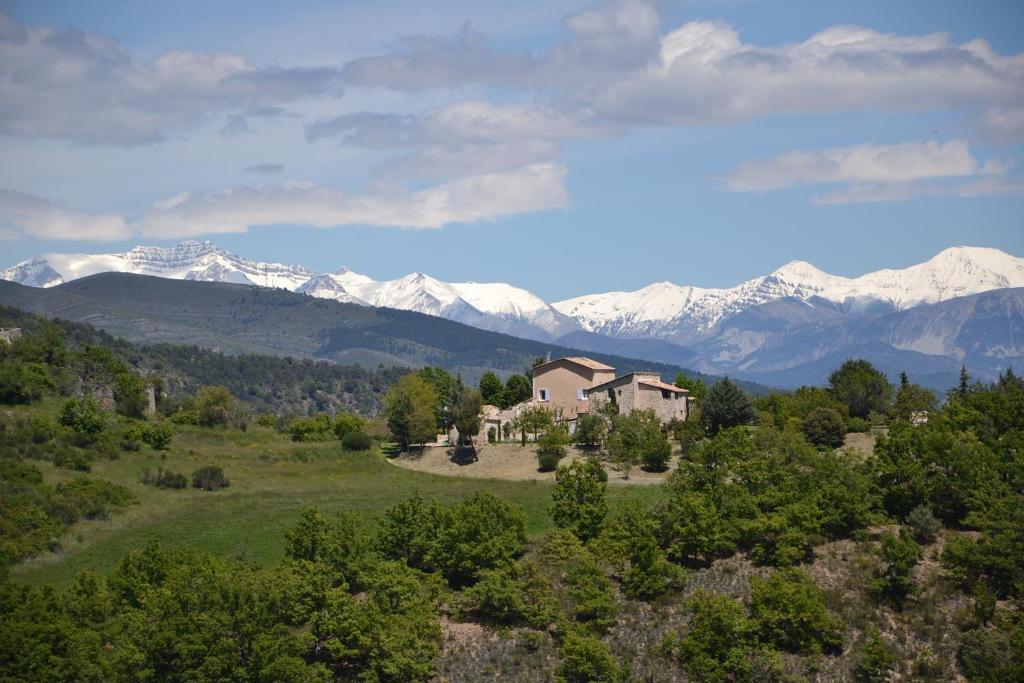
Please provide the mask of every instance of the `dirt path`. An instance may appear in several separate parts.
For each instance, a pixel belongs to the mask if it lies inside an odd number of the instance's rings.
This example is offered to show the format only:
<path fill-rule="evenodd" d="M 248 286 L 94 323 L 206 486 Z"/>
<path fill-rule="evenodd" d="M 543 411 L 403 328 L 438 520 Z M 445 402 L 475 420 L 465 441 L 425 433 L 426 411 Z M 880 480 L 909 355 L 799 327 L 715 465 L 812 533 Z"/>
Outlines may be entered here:
<path fill-rule="evenodd" d="M 554 481 L 554 472 L 539 472 L 536 451 L 532 445 L 525 447 L 515 444 L 488 444 L 480 448 L 477 461 L 466 463 L 453 462 L 449 449 L 445 446 L 428 447 L 421 452 L 406 453 L 389 459 L 392 464 L 404 468 L 448 476 L 526 481 Z M 646 472 L 637 467 L 632 470 L 628 480 L 623 477 L 622 473 L 605 465 L 610 484 L 658 484 L 664 482 L 675 465 L 674 460 L 668 471 L 658 473 Z M 576 459 L 586 457 L 584 453 L 570 447 L 569 454 L 562 462 L 566 464 Z"/>

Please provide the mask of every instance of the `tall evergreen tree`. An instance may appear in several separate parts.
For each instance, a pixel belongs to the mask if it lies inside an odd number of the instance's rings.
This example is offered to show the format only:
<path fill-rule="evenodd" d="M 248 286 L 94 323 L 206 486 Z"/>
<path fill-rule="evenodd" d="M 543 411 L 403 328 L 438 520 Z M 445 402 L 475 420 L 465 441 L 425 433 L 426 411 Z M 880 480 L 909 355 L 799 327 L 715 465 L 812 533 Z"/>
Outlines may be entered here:
<path fill-rule="evenodd" d="M 750 423 L 755 415 L 752 401 L 742 389 L 729 379 L 725 377 L 711 387 L 704 402 L 702 414 L 711 435 L 715 435 L 722 429 Z"/>

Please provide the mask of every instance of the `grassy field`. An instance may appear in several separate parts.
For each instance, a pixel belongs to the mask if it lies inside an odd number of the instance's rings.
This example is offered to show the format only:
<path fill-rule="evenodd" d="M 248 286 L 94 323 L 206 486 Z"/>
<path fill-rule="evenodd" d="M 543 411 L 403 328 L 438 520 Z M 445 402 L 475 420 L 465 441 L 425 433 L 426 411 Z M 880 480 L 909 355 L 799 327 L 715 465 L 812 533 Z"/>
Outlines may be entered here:
<path fill-rule="evenodd" d="M 61 470 L 38 462 L 50 484 L 80 476 L 103 478 L 129 487 L 141 502 L 104 520 L 77 522 L 61 541 L 61 551 L 35 558 L 16 567 L 14 577 L 28 583 L 66 586 L 81 569 L 107 572 L 126 552 L 154 540 L 171 547 L 189 545 L 220 555 L 240 554 L 264 563 L 275 563 L 283 554 L 285 530 L 295 523 L 303 509 L 313 504 L 330 513 L 348 510 L 364 513 L 370 523 L 395 502 L 418 490 L 424 497 L 447 502 L 476 491 L 486 490 L 523 506 L 528 516 L 530 534 L 543 533 L 553 527 L 547 513 L 553 488 L 548 483 L 455 478 L 412 471 L 391 465 L 379 451 L 356 453 L 343 451 L 337 442 L 296 443 L 270 429 L 254 427 L 246 431 L 178 427 L 170 450 L 164 457 L 150 449 L 122 454 L 118 460 L 96 462 L 90 474 Z M 232 483 L 229 488 L 216 492 L 203 492 L 196 489 L 162 490 L 143 485 L 138 480 L 141 471 L 159 467 L 188 475 L 207 463 L 221 466 Z M 634 496 L 649 500 L 661 496 L 661 487 L 643 486 L 610 486 L 609 499 Z"/>

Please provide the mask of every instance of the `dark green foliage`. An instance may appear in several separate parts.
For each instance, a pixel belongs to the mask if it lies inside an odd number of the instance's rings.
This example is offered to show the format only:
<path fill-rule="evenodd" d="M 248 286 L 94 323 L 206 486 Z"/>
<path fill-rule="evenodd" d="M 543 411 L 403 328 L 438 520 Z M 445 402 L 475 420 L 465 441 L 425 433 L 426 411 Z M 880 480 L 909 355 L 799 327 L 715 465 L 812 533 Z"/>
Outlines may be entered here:
<path fill-rule="evenodd" d="M 741 425 L 749 424 L 755 417 L 753 404 L 745 392 L 727 377 L 712 385 L 700 410 L 710 435 L 716 435 L 720 430 Z"/>
<path fill-rule="evenodd" d="M 479 391 L 484 403 L 499 405 L 501 402 L 501 395 L 504 390 L 504 386 L 498 376 L 493 372 L 488 371 L 483 374 L 479 383 Z"/>
<path fill-rule="evenodd" d="M 907 524 L 913 532 L 916 540 L 922 543 L 930 543 L 934 541 L 942 527 L 941 522 L 936 519 L 927 505 L 919 505 L 908 513 L 906 521 Z"/>
<path fill-rule="evenodd" d="M 45 393 L 54 388 L 54 383 L 46 367 L 38 363 L 30 363 L 15 360 L 0 362 L 0 403 L 9 404 L 16 404 L 29 403 L 37 400 Z"/>
<path fill-rule="evenodd" d="M 611 461 L 617 464 L 627 478 L 630 470 L 634 465 L 642 463 L 645 468 L 653 470 L 665 470 L 671 454 L 671 446 L 662 431 L 660 420 L 653 411 L 635 410 L 627 415 L 616 415 L 612 420 L 612 427 L 606 442 L 606 450 Z"/>
<path fill-rule="evenodd" d="M 485 571 L 498 568 L 506 568 L 522 553 L 525 542 L 525 514 L 522 509 L 485 492 L 471 495 L 450 506 L 442 506 L 435 503 L 427 504 L 418 494 L 388 510 L 380 523 L 375 545 L 384 557 L 402 561 L 414 568 L 431 572 L 440 572 L 452 586 L 464 586 L 474 584 Z"/>
<path fill-rule="evenodd" d="M 835 399 L 831 393 L 826 389 L 814 386 L 803 386 L 790 393 L 775 392 L 758 397 L 755 401 L 755 407 L 759 414 L 767 414 L 771 416 L 774 426 L 779 429 L 783 429 L 793 424 L 798 424 L 802 421 L 812 412 L 820 408 L 832 409 L 838 412 L 844 420 L 848 419 L 849 412 L 847 407 Z"/>
<path fill-rule="evenodd" d="M 438 570 L 452 586 L 462 586 L 474 583 L 483 571 L 505 565 L 521 554 L 525 543 L 526 516 L 522 509 L 485 492 L 469 495 L 454 505 L 441 510 L 434 540 L 427 552 L 426 565 Z"/>
<path fill-rule="evenodd" d="M 227 425 L 235 408 L 235 401 L 229 389 L 223 386 L 205 386 L 198 394 L 195 399 L 195 407 L 198 417 L 198 424 L 207 427 Z"/>
<path fill-rule="evenodd" d="M 345 450 L 356 451 L 366 451 L 373 447 L 373 439 L 366 433 L 355 431 L 346 433 L 342 438 L 340 443 Z"/>
<path fill-rule="evenodd" d="M 506 381 L 505 386 L 499 398 L 499 406 L 503 408 L 507 408 L 517 404 L 528 399 L 532 396 L 532 385 L 530 380 L 527 376 L 520 374 L 511 374 Z"/>
<path fill-rule="evenodd" d="M 987 683 L 999 683 L 1024 680 L 1024 623 L 1019 621 L 1014 625 L 1009 625 L 1004 628 L 979 627 L 964 632 L 957 656 L 961 671 L 969 681 L 977 681 Z"/>
<path fill-rule="evenodd" d="M 538 462 L 542 471 L 550 471 L 555 469 L 561 459 L 565 457 L 570 440 L 568 432 L 563 426 L 559 425 L 550 428 L 538 439 Z"/>
<path fill-rule="evenodd" d="M 588 557 L 569 562 L 565 577 L 565 584 L 573 606 L 573 615 L 576 620 L 584 624 L 596 632 L 602 633 L 615 623 L 616 604 L 612 585 L 601 566 Z"/>
<path fill-rule="evenodd" d="M 782 664 L 776 652 L 758 645 L 755 625 L 746 615 L 743 606 L 737 601 L 725 596 L 698 592 L 687 604 L 693 615 L 684 633 L 673 648 L 690 678 L 696 681 L 716 682 L 778 679 Z"/>
<path fill-rule="evenodd" d="M 571 531 L 582 541 L 586 541 L 597 536 L 608 510 L 605 495 L 607 476 L 599 462 L 590 459 L 574 462 L 569 465 L 558 468 L 551 512 L 552 519 L 558 527 Z"/>
<path fill-rule="evenodd" d="M 852 417 L 867 418 L 871 412 L 885 412 L 889 409 L 892 392 L 892 387 L 884 375 L 865 360 L 858 359 L 847 361 L 829 377 L 830 390 L 835 399 L 847 406 Z"/>
<path fill-rule="evenodd" d="M 322 413 L 312 417 L 295 419 L 290 424 L 288 429 L 292 440 L 299 442 L 307 442 L 328 441 L 336 437 L 330 418 L 327 414 Z"/>
<path fill-rule="evenodd" d="M 943 562 L 950 567 L 961 583 L 969 587 L 980 581 L 986 582 L 994 593 L 1000 597 L 1019 596 L 1024 583 L 1024 495 L 1017 494 L 1003 496 L 986 502 L 984 509 L 971 514 L 969 520 L 982 534 L 977 540 L 961 537 L 949 539 L 943 554 Z"/>
<path fill-rule="evenodd" d="M 161 488 L 182 489 L 188 487 L 188 479 L 185 475 L 157 468 L 156 470 L 146 470 L 140 476 L 140 482 L 144 484 Z"/>
<path fill-rule="evenodd" d="M 658 545 L 656 534 L 656 523 L 650 509 L 638 501 L 626 500 L 614 509 L 606 519 L 595 545 L 600 555 L 611 563 L 622 583 L 625 593 L 631 597 L 647 600 L 655 598 L 682 583 L 684 574 L 682 570 L 668 561 Z"/>
<path fill-rule="evenodd" d="M 538 453 L 538 470 L 542 472 L 550 472 L 556 470 L 564 456 L 561 456 L 556 453 L 549 452 L 547 453 Z"/>
<path fill-rule="evenodd" d="M 917 592 L 918 588 L 913 579 L 913 572 L 922 555 L 921 547 L 908 532 L 901 529 L 899 535 L 888 533 L 883 534 L 879 551 L 879 558 L 882 564 L 878 574 L 868 587 L 879 598 L 890 600 L 897 608 L 901 608 L 908 597 L 912 596 Z"/>
<path fill-rule="evenodd" d="M 192 474 L 192 486 L 206 491 L 213 491 L 230 486 L 230 482 L 225 476 L 223 470 L 219 466 L 209 465 L 195 470 Z"/>
<path fill-rule="evenodd" d="M 876 628 L 869 632 L 867 639 L 856 650 L 856 662 L 854 668 L 854 675 L 857 681 L 865 683 L 885 683 L 890 680 L 890 676 L 897 662 L 896 655 L 893 649 L 882 637 Z"/>
<path fill-rule="evenodd" d="M 113 393 L 117 412 L 126 416 L 138 419 L 144 418 L 148 405 L 146 394 L 146 382 L 129 370 L 125 370 L 117 373 L 113 385 Z"/>
<path fill-rule="evenodd" d="M 94 436 L 104 431 L 106 423 L 102 410 L 94 399 L 88 397 L 81 399 L 67 399 L 62 405 L 58 420 L 61 425 L 69 428 L 82 435 Z"/>
<path fill-rule="evenodd" d="M 922 386 L 910 383 L 903 383 L 897 391 L 893 407 L 895 414 L 902 419 L 909 420 L 913 412 L 921 411 L 934 412 L 938 404 L 938 399 L 934 392 Z"/>
<path fill-rule="evenodd" d="M 813 409 L 803 420 L 801 429 L 808 441 L 816 445 L 825 446 L 829 448 L 837 448 L 843 445 L 846 432 L 846 425 L 841 414 L 832 408 L 821 407 Z"/>
<path fill-rule="evenodd" d="M 402 377 L 388 392 L 385 398 L 385 407 L 389 429 L 394 438 L 406 450 L 410 444 L 420 444 L 432 441 L 437 432 L 437 414 L 439 397 L 434 388 L 417 374 L 410 374 Z"/>
<path fill-rule="evenodd" d="M 556 672 L 556 680 L 565 683 L 612 683 L 618 679 L 618 668 L 606 645 L 600 640 L 594 637 L 572 634 L 566 638 L 559 652 L 561 662 Z"/>
<path fill-rule="evenodd" d="M 597 414 L 587 413 L 582 413 L 577 418 L 576 430 L 573 436 L 575 442 L 579 445 L 585 447 L 597 447 L 602 444 L 606 436 L 608 427 L 607 422 L 603 416 Z"/>
<path fill-rule="evenodd" d="M 125 433 L 126 439 L 130 441 L 136 441 L 144 443 L 150 446 L 156 450 L 168 450 L 173 437 L 173 429 L 170 424 L 164 423 L 135 423 Z"/>
<path fill-rule="evenodd" d="M 800 570 L 788 569 L 775 571 L 768 580 L 751 577 L 751 616 L 756 625 L 762 641 L 782 650 L 799 654 L 819 654 L 826 651 L 836 651 L 841 645 L 841 624 L 826 609 L 821 591 L 811 578 Z"/>
<path fill-rule="evenodd" d="M 695 399 L 698 405 L 702 404 L 707 395 L 708 391 L 706 384 L 699 378 L 692 378 L 681 372 L 676 375 L 673 385 L 688 390 L 691 398 Z"/>
<path fill-rule="evenodd" d="M 491 624 L 505 626 L 529 626 L 542 629 L 557 620 L 559 608 L 550 580 L 540 566 L 532 560 L 524 559 L 513 565 L 485 571 L 477 583 L 462 592 L 459 605 L 463 612 Z"/>
<path fill-rule="evenodd" d="M 335 416 L 332 425 L 332 429 L 335 435 L 338 439 L 343 441 L 346 435 L 353 432 L 368 433 L 369 427 L 368 421 L 357 415 L 350 413 L 340 413 Z"/>
<path fill-rule="evenodd" d="M 472 439 L 478 435 L 481 427 L 480 416 L 482 405 L 481 393 L 472 389 L 463 389 L 459 393 L 452 410 L 452 422 L 458 433 L 462 445 L 467 446 L 472 443 Z"/>
<path fill-rule="evenodd" d="M 433 409 L 436 422 L 435 428 L 440 431 L 447 431 L 454 423 L 454 416 L 455 404 L 463 390 L 462 382 L 440 366 L 429 366 L 421 369 L 415 374 L 420 379 L 433 391 L 434 401 Z"/>

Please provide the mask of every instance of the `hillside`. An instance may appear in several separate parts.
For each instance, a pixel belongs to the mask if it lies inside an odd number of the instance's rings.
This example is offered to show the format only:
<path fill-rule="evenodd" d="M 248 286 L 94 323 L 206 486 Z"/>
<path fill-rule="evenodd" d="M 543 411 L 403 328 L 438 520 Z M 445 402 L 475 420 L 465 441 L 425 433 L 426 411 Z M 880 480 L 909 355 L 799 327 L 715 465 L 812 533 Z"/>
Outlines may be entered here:
<path fill-rule="evenodd" d="M 117 273 L 104 273 L 43 290 L 0 281 L 0 303 L 41 315 L 88 323 L 119 337 L 138 343 L 190 344 L 231 354 L 254 353 L 322 359 L 368 367 L 437 365 L 462 374 L 464 380 L 473 384 L 488 369 L 503 374 L 523 371 L 539 356 L 581 355 L 578 349 L 490 332 L 437 317 L 411 312 L 330 301 L 282 290 L 227 283 L 210 283 Z M 624 372 L 643 369 L 659 371 L 667 379 L 682 370 L 681 366 L 600 353 L 587 354 Z M 746 388 L 757 393 L 764 389 L 750 384 Z"/>

